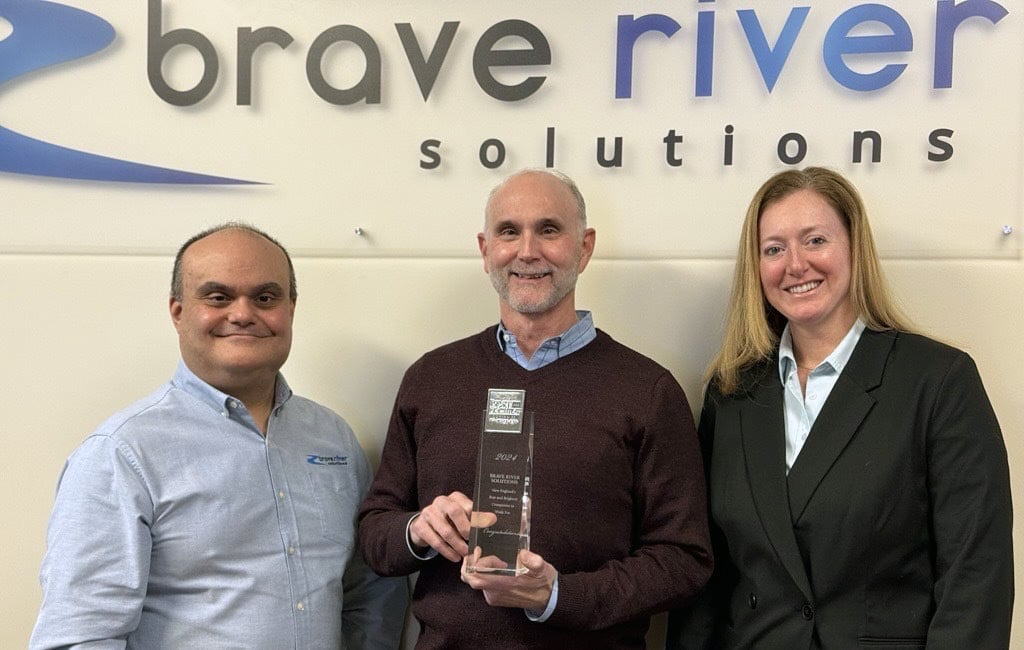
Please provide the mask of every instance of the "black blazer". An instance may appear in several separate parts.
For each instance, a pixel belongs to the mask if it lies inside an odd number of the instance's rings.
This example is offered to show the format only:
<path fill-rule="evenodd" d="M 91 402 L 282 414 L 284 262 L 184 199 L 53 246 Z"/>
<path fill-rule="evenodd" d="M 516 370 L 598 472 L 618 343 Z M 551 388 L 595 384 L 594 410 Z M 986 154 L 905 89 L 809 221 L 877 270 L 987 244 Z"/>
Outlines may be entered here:
<path fill-rule="evenodd" d="M 973 360 L 961 351 L 918 335 L 865 330 L 821 411 L 787 478 L 785 470 L 783 391 L 776 358 L 747 372 L 742 390 L 726 398 L 709 389 L 699 427 L 708 475 L 716 568 L 710 584 L 694 607 L 669 614 L 668 648 L 753 648 L 770 650 L 884 648 L 948 648 L 952 650 L 1007 649 L 1013 600 L 1012 515 L 1007 456 L 999 427 Z"/>

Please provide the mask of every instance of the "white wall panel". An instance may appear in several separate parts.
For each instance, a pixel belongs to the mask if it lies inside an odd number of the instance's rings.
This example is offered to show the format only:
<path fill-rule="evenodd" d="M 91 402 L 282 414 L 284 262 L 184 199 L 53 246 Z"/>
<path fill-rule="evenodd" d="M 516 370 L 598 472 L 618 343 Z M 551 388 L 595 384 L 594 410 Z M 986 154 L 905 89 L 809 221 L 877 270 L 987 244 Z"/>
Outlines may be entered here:
<path fill-rule="evenodd" d="M 426 350 L 489 326 L 498 316 L 494 294 L 477 258 L 475 238 L 489 187 L 514 168 L 545 165 L 550 127 L 556 164 L 580 180 L 598 234 L 596 256 L 579 283 L 578 306 L 593 310 L 599 327 L 672 369 L 696 407 L 701 399 L 700 374 L 718 344 L 739 224 L 752 191 L 771 173 L 783 168 L 776 150 L 781 136 L 799 132 L 809 144 L 805 164 L 827 164 L 847 174 L 864 192 L 886 269 L 910 313 L 924 330 L 966 348 L 976 359 L 1005 433 L 1016 500 L 1024 499 L 1024 402 L 1017 384 L 1024 361 L 1024 267 L 1020 261 L 1024 228 L 1024 14 L 1012 2 L 988 3 L 1010 10 L 998 23 L 972 18 L 956 32 L 952 88 L 934 89 L 936 2 L 882 4 L 899 12 L 914 36 L 911 51 L 847 58 L 850 68 L 866 74 L 889 64 L 907 64 L 892 84 L 872 92 L 853 91 L 836 82 L 821 58 L 825 33 L 854 0 L 803 3 L 626 1 L 575 3 L 479 3 L 163 0 L 163 32 L 184 27 L 201 31 L 220 53 L 219 79 L 209 96 L 194 106 L 174 107 L 158 97 L 147 80 L 147 1 L 67 1 L 107 19 L 117 32 L 112 45 L 90 57 L 0 82 L 0 126 L 43 140 L 116 158 L 267 183 L 259 186 L 181 186 L 57 179 L 0 172 L 0 272 L 5 310 L 0 322 L 1 494 L 5 562 L 0 563 L 0 600 L 7 606 L 0 647 L 24 647 L 39 605 L 38 569 L 57 476 L 66 455 L 107 416 L 158 386 L 172 374 L 178 353 L 166 299 L 172 253 L 183 240 L 205 226 L 230 218 L 247 219 L 277 235 L 295 254 L 300 293 L 293 353 L 284 370 L 296 390 L 333 408 L 349 419 L 372 459 L 378 459 L 394 394 L 404 369 Z M 343 22 L 361 27 L 378 43 L 383 58 L 381 103 L 334 106 L 314 94 L 305 75 L 306 54 L 318 33 Z M 482 91 L 473 76 L 473 47 L 490 26 L 509 17 L 529 21 L 547 37 L 554 57 L 540 91 L 519 102 L 499 102 Z M 753 8 L 772 45 L 792 12 L 811 6 L 772 92 L 768 91 L 736 12 Z M 615 98 L 616 27 L 619 16 L 662 14 L 681 25 L 675 36 L 648 34 L 636 43 L 632 97 Z M 444 21 L 459 21 L 458 31 L 428 101 L 421 97 L 394 24 L 411 23 L 423 48 L 431 47 Z M 269 45 L 257 52 L 252 105 L 236 105 L 236 29 L 276 25 L 295 38 L 286 51 Z M 713 93 L 695 97 L 698 11 L 716 17 Z M 364 64 L 353 46 L 337 45 L 324 56 L 325 79 L 339 88 L 356 82 Z M 179 48 L 163 62 L 168 81 L 184 89 L 203 73 L 196 53 Z M 881 162 L 851 163 L 851 134 L 876 129 L 883 139 Z M 594 160 L 598 138 L 623 138 L 623 166 L 605 169 Z M 944 162 L 928 161 L 930 132 L 952 128 L 953 157 Z M 508 159 L 498 169 L 485 169 L 477 157 L 482 142 L 494 138 L 506 145 Z M 420 168 L 422 140 L 441 139 L 442 163 L 436 170 Z M 12 58 L 2 45 L 13 32 L 0 2 L 0 74 Z M 674 129 L 680 166 L 668 165 L 665 138 Z M 723 165 L 726 125 L 733 125 L 733 165 Z M 495 75 L 510 84 L 538 71 L 515 68 Z M 1024 647 L 1018 604 L 1014 647 Z M 885 34 L 885 27 L 873 23 L 853 33 Z M 12 162 L 10 148 L 0 148 L 0 165 Z M 1024 541 L 1019 515 L 1014 538 Z"/>

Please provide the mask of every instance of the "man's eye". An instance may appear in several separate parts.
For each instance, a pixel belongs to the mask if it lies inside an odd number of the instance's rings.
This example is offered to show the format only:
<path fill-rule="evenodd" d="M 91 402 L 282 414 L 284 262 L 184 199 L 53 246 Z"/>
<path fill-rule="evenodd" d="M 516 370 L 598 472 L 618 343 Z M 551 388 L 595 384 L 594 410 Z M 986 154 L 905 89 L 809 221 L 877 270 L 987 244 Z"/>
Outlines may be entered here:
<path fill-rule="evenodd" d="M 259 304 L 271 304 L 276 301 L 276 296 L 272 294 L 262 294 L 256 297 L 256 302 Z"/>

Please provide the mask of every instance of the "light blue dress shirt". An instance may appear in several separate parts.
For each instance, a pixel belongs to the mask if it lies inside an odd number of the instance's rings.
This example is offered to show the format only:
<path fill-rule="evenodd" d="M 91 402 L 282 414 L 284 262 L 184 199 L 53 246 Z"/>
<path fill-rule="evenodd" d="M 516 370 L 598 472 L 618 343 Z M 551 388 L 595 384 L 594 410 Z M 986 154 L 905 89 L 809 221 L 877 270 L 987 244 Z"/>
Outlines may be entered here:
<path fill-rule="evenodd" d="M 582 310 L 576 310 L 577 322 L 563 333 L 544 340 L 530 358 L 526 358 L 518 346 L 515 335 L 510 332 L 499 322 L 497 336 L 499 345 L 506 355 L 526 370 L 535 370 L 543 367 L 562 357 L 566 356 L 581 349 L 596 338 L 596 331 L 591 312 Z"/>
<path fill-rule="evenodd" d="M 405 579 L 381 579 L 366 568 L 354 550 L 355 514 L 371 478 L 371 469 L 349 426 L 329 409 L 293 394 L 280 374 L 277 379 L 275 402 L 264 437 L 242 403 L 204 383 L 181 362 L 172 382 L 108 420 L 69 457 L 62 474 L 47 536 L 47 550 L 41 572 L 44 600 L 29 647 L 34 648 L 244 649 L 396 648 L 402 628 L 407 595 Z"/>
<path fill-rule="evenodd" d="M 780 340 L 779 355 L 779 368 L 780 378 L 784 386 L 785 427 L 786 431 L 786 470 L 788 474 L 801 450 L 820 411 L 853 352 L 865 327 L 864 322 L 858 319 L 833 351 L 819 365 L 809 372 L 806 381 L 806 390 L 801 390 L 790 330 L 787 323 Z"/>

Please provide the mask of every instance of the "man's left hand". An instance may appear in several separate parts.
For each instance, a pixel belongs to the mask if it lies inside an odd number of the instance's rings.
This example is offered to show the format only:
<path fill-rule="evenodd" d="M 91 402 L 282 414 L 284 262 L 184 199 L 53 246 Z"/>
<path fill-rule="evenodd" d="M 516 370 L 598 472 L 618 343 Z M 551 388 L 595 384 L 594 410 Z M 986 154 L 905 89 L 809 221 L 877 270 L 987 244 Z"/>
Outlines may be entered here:
<path fill-rule="evenodd" d="M 520 560 L 527 571 L 519 576 L 508 576 L 489 573 L 467 573 L 464 563 L 461 577 L 462 581 L 474 589 L 482 591 L 486 602 L 492 606 L 521 608 L 536 612 L 544 611 L 549 601 L 553 584 L 557 575 L 556 569 L 539 555 L 523 549 L 520 553 Z"/>

